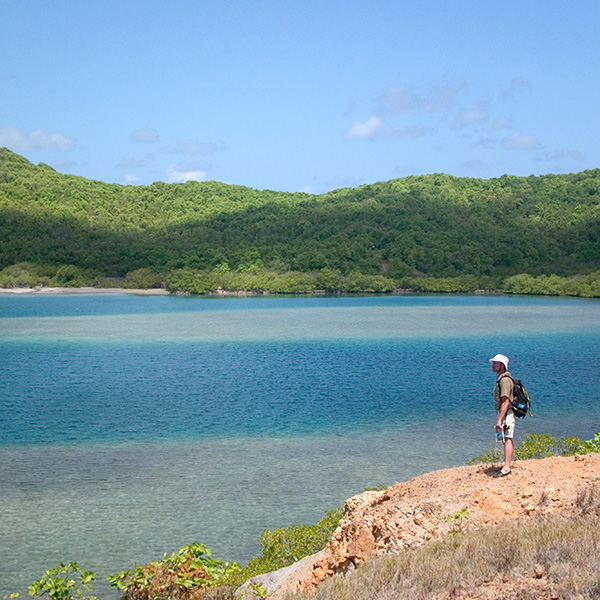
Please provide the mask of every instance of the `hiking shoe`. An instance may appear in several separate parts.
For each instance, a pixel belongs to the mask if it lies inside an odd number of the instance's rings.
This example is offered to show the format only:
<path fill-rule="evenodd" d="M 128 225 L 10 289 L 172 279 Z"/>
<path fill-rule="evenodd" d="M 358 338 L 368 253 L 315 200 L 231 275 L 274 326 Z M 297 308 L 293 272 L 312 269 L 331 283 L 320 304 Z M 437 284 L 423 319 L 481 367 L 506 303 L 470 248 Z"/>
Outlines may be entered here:
<path fill-rule="evenodd" d="M 501 470 L 497 471 L 493 476 L 495 478 L 504 477 L 510 475 L 512 471 L 512 469 L 507 472 L 505 472 Z"/>

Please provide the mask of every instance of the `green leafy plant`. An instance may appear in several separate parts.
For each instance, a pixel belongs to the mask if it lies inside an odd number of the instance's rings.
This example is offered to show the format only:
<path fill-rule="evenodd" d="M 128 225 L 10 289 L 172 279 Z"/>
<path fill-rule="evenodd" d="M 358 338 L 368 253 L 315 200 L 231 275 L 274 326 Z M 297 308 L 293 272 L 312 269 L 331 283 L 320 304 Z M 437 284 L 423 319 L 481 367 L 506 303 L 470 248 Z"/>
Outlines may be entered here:
<path fill-rule="evenodd" d="M 583 441 L 575 436 L 564 437 L 557 440 L 551 434 L 529 434 L 524 438 L 520 438 L 520 444 L 514 448 L 514 456 L 515 460 L 525 460 L 535 458 L 543 458 L 551 456 L 572 456 L 576 454 L 585 454 L 591 452 L 600 452 L 600 433 L 596 433 L 593 439 Z M 500 461 L 502 457 L 502 450 L 494 443 L 481 454 L 471 459 L 468 463 L 470 465 L 482 463 L 492 463 Z"/>
<path fill-rule="evenodd" d="M 594 438 L 591 439 L 579 444 L 577 451 L 578 454 L 584 454 L 590 452 L 600 452 L 600 433 L 595 433 Z"/>
<path fill-rule="evenodd" d="M 267 529 L 262 532 L 260 539 L 260 544 L 262 555 L 251 560 L 246 567 L 236 574 L 236 578 L 233 583 L 238 584 L 256 575 L 273 571 L 292 564 L 305 557 L 315 553 L 323 549 L 330 539 L 342 516 L 342 509 L 338 508 L 327 512 L 325 516 L 314 525 L 294 525 L 284 528 L 279 528 L 272 531 Z"/>
<path fill-rule="evenodd" d="M 455 512 L 453 516 L 446 517 L 445 522 L 454 524 L 449 532 L 451 535 L 455 535 L 463 533 L 463 527 L 464 519 L 466 519 L 469 514 L 468 510 L 465 508 Z"/>
<path fill-rule="evenodd" d="M 244 590 L 239 597 L 242 599 L 249 597 L 249 591 L 253 599 L 256 598 L 267 598 L 267 591 L 263 584 L 250 583 L 248 592 Z"/>
<path fill-rule="evenodd" d="M 217 587 L 228 581 L 240 568 L 237 563 L 231 563 L 213 559 L 210 551 L 204 544 L 195 543 L 180 548 L 169 556 L 165 554 L 162 560 L 151 562 L 144 566 L 137 565 L 128 570 L 123 570 L 108 577 L 111 586 L 125 592 L 126 597 L 140 600 L 181 599 L 191 597 L 193 588 L 202 588 Z"/>
<path fill-rule="evenodd" d="M 533 458 L 543 458 L 556 455 L 558 450 L 555 438 L 548 434 L 528 434 L 525 439 L 521 439 L 521 443 L 514 449 L 514 458 L 517 460 L 525 460 Z"/>
<path fill-rule="evenodd" d="M 51 569 L 47 570 L 41 578 L 29 586 L 29 594 L 33 597 L 46 595 L 53 600 L 69 600 L 75 598 L 85 598 L 92 599 L 94 596 L 86 596 L 84 591 L 91 591 L 90 582 L 95 579 L 95 575 L 92 571 L 88 572 L 82 570 L 77 563 L 73 562 L 66 564 L 62 562 Z M 79 585 L 77 582 L 74 576 L 79 580 Z"/>

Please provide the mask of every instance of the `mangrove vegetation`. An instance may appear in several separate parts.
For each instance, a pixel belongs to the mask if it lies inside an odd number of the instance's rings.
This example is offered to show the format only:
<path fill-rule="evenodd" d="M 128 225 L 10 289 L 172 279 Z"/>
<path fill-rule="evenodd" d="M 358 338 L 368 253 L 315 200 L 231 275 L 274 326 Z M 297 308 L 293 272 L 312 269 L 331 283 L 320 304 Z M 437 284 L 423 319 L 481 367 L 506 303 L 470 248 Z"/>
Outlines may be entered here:
<path fill-rule="evenodd" d="M 574 174 L 519 177 L 507 175 L 491 179 L 459 178 L 444 174 L 413 176 L 315 195 L 261 190 L 211 181 L 131 186 L 105 183 L 59 173 L 46 164 L 35 165 L 7 149 L 0 149 L 0 287 L 60 286 L 137 287 L 165 287 L 176 292 L 203 294 L 217 290 L 278 293 L 337 292 L 386 292 L 401 289 L 429 292 L 447 292 L 502 289 L 511 293 L 599 296 L 600 284 L 600 168 Z"/>

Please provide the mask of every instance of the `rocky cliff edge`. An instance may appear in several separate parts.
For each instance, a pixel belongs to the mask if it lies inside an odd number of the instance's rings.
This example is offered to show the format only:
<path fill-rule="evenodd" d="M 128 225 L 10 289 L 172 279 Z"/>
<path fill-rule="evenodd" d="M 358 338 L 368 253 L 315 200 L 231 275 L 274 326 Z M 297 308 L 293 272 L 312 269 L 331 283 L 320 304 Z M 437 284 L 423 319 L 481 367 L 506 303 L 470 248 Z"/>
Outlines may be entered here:
<path fill-rule="evenodd" d="M 346 500 L 342 519 L 326 548 L 322 551 L 278 572 L 256 577 L 239 590 L 241 596 L 251 599 L 253 586 L 262 585 L 271 600 L 281 599 L 289 591 L 311 591 L 329 576 L 353 570 L 372 558 L 420 546 L 435 537 L 442 537 L 454 531 L 472 531 L 508 520 L 525 520 L 551 513 L 581 513 L 584 497 L 595 488 L 600 488 L 600 453 L 571 457 L 554 457 L 516 462 L 511 475 L 500 478 L 492 478 L 496 468 L 488 465 L 458 467 L 425 474 L 404 482 L 397 483 L 385 491 L 368 491 Z"/>

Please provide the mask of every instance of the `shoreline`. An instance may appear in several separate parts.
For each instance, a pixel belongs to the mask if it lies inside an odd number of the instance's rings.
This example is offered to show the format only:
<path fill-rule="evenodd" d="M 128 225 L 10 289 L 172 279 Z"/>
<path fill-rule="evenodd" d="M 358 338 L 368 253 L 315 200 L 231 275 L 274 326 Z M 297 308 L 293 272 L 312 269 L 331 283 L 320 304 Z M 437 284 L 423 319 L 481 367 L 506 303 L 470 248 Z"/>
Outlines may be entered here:
<path fill-rule="evenodd" d="M 196 294 L 180 292 L 172 292 L 163 288 L 153 288 L 149 289 L 135 288 L 131 289 L 118 287 L 108 288 L 102 288 L 89 286 L 77 287 L 44 287 L 40 286 L 33 288 L 0 288 L 0 295 L 65 295 L 124 294 L 146 296 L 179 296 L 183 295 L 203 297 L 234 296 L 268 296 L 273 294 L 265 291 L 252 291 L 242 290 L 232 291 L 220 289 L 202 294 Z M 412 289 L 399 288 L 389 292 L 361 292 L 357 293 L 339 292 L 327 292 L 323 290 L 314 290 L 310 292 L 292 295 L 320 296 L 327 295 L 434 295 L 440 294 L 447 295 L 504 295 L 504 289 L 490 290 L 477 289 L 471 292 L 425 292 Z"/>
<path fill-rule="evenodd" d="M 34 288 L 0 288 L 0 295 L 74 295 L 97 294 L 128 294 L 152 296 L 157 296 L 172 295 L 169 291 L 161 288 L 143 289 L 109 288 L 85 287 L 38 287 Z"/>

